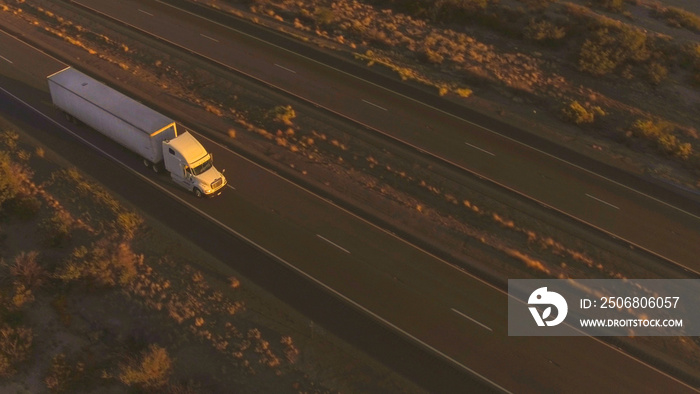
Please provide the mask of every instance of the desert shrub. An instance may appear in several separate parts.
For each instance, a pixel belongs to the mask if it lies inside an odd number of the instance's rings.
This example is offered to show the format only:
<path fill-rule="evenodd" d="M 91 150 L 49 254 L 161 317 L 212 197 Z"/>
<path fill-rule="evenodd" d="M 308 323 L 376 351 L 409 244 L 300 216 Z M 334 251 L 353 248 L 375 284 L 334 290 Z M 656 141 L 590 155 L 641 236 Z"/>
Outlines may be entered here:
<path fill-rule="evenodd" d="M 461 97 L 470 97 L 473 92 L 471 89 L 467 88 L 457 88 L 455 91 L 455 93 Z"/>
<path fill-rule="evenodd" d="M 22 219 L 27 220 L 34 218 L 38 213 L 41 207 L 41 201 L 33 195 L 20 194 L 8 202 L 7 209 L 18 217 Z"/>
<path fill-rule="evenodd" d="M 38 262 L 39 253 L 35 251 L 31 251 L 29 252 L 21 252 L 14 258 L 13 263 L 9 268 L 10 275 L 20 284 L 24 285 L 27 289 L 34 289 L 40 287 L 46 279 L 47 275 L 45 270 Z"/>
<path fill-rule="evenodd" d="M 682 27 L 695 32 L 700 32 L 700 16 L 694 13 L 681 8 L 673 7 L 659 7 L 651 14 L 657 17 L 662 18 L 670 25 L 676 27 Z"/>
<path fill-rule="evenodd" d="M 692 144 L 687 142 L 685 143 L 681 143 L 676 146 L 674 151 L 673 154 L 678 157 L 684 160 L 686 160 L 690 159 L 693 154 Z"/>
<path fill-rule="evenodd" d="M 542 11 L 546 9 L 553 3 L 557 1 L 558 0 L 517 0 L 525 4 L 529 9 L 533 10 Z"/>
<path fill-rule="evenodd" d="M 72 363 L 68 361 L 65 354 L 61 353 L 53 357 L 46 376 L 44 379 L 44 383 L 49 390 L 54 393 L 61 393 L 74 391 L 76 384 L 83 375 L 84 375 L 85 367 L 84 363 L 80 362 Z"/>
<path fill-rule="evenodd" d="M 110 260 L 107 251 L 104 247 L 93 244 L 90 250 L 84 246 L 80 246 L 73 250 L 66 263 L 55 271 L 55 276 L 59 279 L 68 282 L 81 280 L 86 282 L 104 286 L 110 286 L 116 283 L 114 276 L 110 267 Z"/>
<path fill-rule="evenodd" d="M 700 43 L 696 43 L 685 46 L 684 54 L 685 52 L 684 61 L 684 66 L 690 69 L 692 76 L 693 82 L 700 85 Z"/>
<path fill-rule="evenodd" d="M 19 135 L 15 131 L 9 130 L 5 130 L 0 133 L 0 144 L 4 146 L 7 150 L 11 152 L 15 152 L 18 148 Z"/>
<path fill-rule="evenodd" d="M 595 120 L 595 115 L 594 111 L 587 109 L 577 101 L 573 101 L 567 106 L 562 109 L 562 113 L 565 119 L 574 123 L 578 125 L 582 124 L 591 123 Z"/>
<path fill-rule="evenodd" d="M 692 145 L 689 143 L 683 143 L 674 135 L 675 127 L 671 123 L 663 121 L 657 121 L 649 119 L 638 119 L 632 126 L 634 134 L 649 141 L 658 149 L 664 153 L 686 160 L 692 155 Z"/>
<path fill-rule="evenodd" d="M 115 243 L 103 239 L 91 245 L 89 249 L 84 246 L 77 247 L 63 264 L 57 268 L 54 274 L 56 278 L 65 282 L 72 282 L 79 281 L 91 286 L 106 287 L 114 286 L 118 283 L 125 284 L 129 282 L 136 276 L 137 266 L 143 262 L 143 256 L 135 254 L 127 243 L 113 244 Z"/>
<path fill-rule="evenodd" d="M 624 5 L 624 0 L 593 0 L 594 4 L 597 6 L 612 12 L 622 12 Z"/>
<path fill-rule="evenodd" d="M 428 19 L 434 22 L 443 23 L 459 23 L 472 20 L 477 13 L 486 9 L 489 4 L 489 0 L 384 0 L 370 0 L 369 2 L 381 7 L 388 6 L 399 12 L 409 15 L 416 18 Z"/>
<path fill-rule="evenodd" d="M 61 170 L 51 175 L 52 182 L 63 183 L 68 183 L 73 185 L 73 197 L 89 200 L 97 204 L 96 210 L 99 215 L 106 215 L 116 218 L 124 209 L 114 195 L 101 186 L 85 178 L 78 170 L 73 168 Z"/>
<path fill-rule="evenodd" d="M 129 240 L 133 238 L 136 232 L 143 222 L 143 220 L 140 216 L 135 213 L 131 212 L 122 212 L 117 215 L 116 223 L 117 229 L 121 234 L 123 238 Z"/>
<path fill-rule="evenodd" d="M 535 41 L 543 41 L 550 42 L 560 40 L 566 36 L 566 30 L 563 26 L 559 26 L 545 19 L 538 20 L 533 18 L 529 22 L 524 31 L 525 38 Z"/>
<path fill-rule="evenodd" d="M 58 294 L 51 300 L 50 304 L 55 311 L 58 315 L 60 321 L 65 327 L 69 327 L 72 321 L 72 317 L 68 309 L 68 301 L 65 294 Z"/>
<path fill-rule="evenodd" d="M 139 359 L 133 359 L 121 366 L 119 377 L 120 381 L 129 386 L 139 386 L 146 389 L 156 389 L 164 386 L 168 381 L 171 371 L 173 361 L 168 354 L 167 350 L 157 345 L 151 345 L 142 355 Z"/>
<path fill-rule="evenodd" d="M 489 2 L 488 0 L 435 0 L 429 10 L 428 15 L 431 20 L 442 23 L 456 23 L 468 21 L 472 18 L 474 13 L 485 10 Z"/>
<path fill-rule="evenodd" d="M 9 154 L 5 151 L 0 151 L 0 209 L 2 209 L 7 202 L 15 198 L 21 188 L 22 180 L 23 179 L 16 174 L 17 164 L 12 161 Z"/>
<path fill-rule="evenodd" d="M 294 110 L 291 105 L 284 106 L 278 105 L 268 112 L 268 116 L 274 120 L 282 123 L 288 126 L 292 126 L 293 124 L 292 120 L 297 116 Z"/>
<path fill-rule="evenodd" d="M 72 223 L 72 219 L 69 213 L 61 210 L 55 212 L 51 217 L 40 222 L 39 227 L 44 234 L 45 241 L 51 246 L 59 246 L 71 238 Z"/>
<path fill-rule="evenodd" d="M 313 12 L 314 20 L 318 25 L 326 27 L 332 25 L 336 20 L 336 16 L 334 12 L 331 8 L 325 7 L 316 7 Z"/>
<path fill-rule="evenodd" d="M 647 59 L 650 55 L 647 45 L 647 37 L 644 31 L 624 25 L 610 26 L 598 28 L 583 44 L 579 52 L 579 57 L 578 61 L 580 70 L 598 76 L 609 74 L 622 65 L 628 62 L 640 62 Z"/>
<path fill-rule="evenodd" d="M 658 138 L 659 136 L 671 134 L 674 130 L 674 126 L 670 122 L 662 121 L 656 121 L 649 119 L 639 119 L 632 125 L 636 135 L 647 138 Z"/>
<path fill-rule="evenodd" d="M 657 62 L 653 62 L 647 66 L 647 77 L 650 83 L 656 85 L 660 84 L 664 80 L 665 80 L 668 74 L 668 70 L 665 66 Z"/>
<path fill-rule="evenodd" d="M 33 333 L 31 328 L 4 326 L 0 328 L 0 376 L 10 376 L 16 373 L 16 366 L 29 358 L 33 347 Z"/>
<path fill-rule="evenodd" d="M 31 290 L 24 285 L 17 283 L 14 287 L 14 294 L 11 300 L 12 302 L 12 306 L 16 312 L 26 304 L 32 303 L 35 299 L 35 298 Z"/>
<path fill-rule="evenodd" d="M 423 61 L 433 64 L 441 64 L 444 60 L 444 56 L 439 53 L 436 51 L 432 50 L 429 48 L 424 48 L 421 52 L 421 57 Z"/>
<path fill-rule="evenodd" d="M 115 275 L 118 279 L 119 283 L 126 284 L 132 281 L 137 276 L 137 266 L 143 263 L 144 256 L 135 254 L 128 243 L 122 242 L 117 248 L 112 259 L 113 261 L 114 269 L 116 270 Z"/>

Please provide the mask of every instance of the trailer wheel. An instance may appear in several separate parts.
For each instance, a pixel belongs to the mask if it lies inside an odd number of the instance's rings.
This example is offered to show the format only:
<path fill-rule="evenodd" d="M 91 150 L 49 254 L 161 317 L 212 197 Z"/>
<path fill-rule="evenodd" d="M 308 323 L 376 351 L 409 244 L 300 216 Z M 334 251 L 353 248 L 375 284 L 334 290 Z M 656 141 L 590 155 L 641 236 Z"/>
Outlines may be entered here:
<path fill-rule="evenodd" d="M 153 163 L 151 167 L 152 169 L 155 173 L 159 173 L 160 171 L 159 166 L 155 163 Z"/>
<path fill-rule="evenodd" d="M 143 159 L 143 162 L 144 166 L 148 167 L 152 164 L 146 159 Z"/>
<path fill-rule="evenodd" d="M 75 123 L 75 118 L 73 116 L 66 112 L 63 112 L 66 119 L 67 120 L 71 123 Z"/>
<path fill-rule="evenodd" d="M 198 198 L 201 198 L 203 195 L 202 191 L 198 188 L 195 187 L 193 190 L 194 195 Z"/>

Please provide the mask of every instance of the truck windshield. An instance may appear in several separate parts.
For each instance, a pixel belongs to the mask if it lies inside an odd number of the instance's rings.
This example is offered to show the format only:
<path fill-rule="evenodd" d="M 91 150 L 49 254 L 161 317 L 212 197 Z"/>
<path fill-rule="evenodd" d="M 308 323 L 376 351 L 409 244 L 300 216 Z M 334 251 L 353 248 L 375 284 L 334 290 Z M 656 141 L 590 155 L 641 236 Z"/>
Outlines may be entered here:
<path fill-rule="evenodd" d="M 191 168 L 193 175 L 199 175 L 205 172 L 212 167 L 212 159 L 210 154 L 208 158 L 206 161 L 199 165 Z"/>

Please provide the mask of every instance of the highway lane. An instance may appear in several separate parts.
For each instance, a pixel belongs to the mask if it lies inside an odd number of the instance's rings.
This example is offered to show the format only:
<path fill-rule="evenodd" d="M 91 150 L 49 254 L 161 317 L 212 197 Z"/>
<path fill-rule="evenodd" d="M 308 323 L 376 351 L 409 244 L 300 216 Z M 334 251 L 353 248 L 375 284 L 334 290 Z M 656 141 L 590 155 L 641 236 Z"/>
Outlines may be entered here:
<path fill-rule="evenodd" d="M 182 47 L 324 107 L 343 116 L 444 159 L 457 166 L 476 173 L 615 236 L 700 273 L 700 243 L 696 242 L 700 234 L 700 211 L 684 211 L 633 189 L 560 160 L 497 133 L 375 85 L 291 52 L 276 45 L 263 42 L 233 29 L 181 11 L 156 1 L 125 1 L 117 3 L 105 0 L 80 0 L 76 2 Z"/>
<path fill-rule="evenodd" d="M 245 241 L 306 279 L 400 333 L 472 375 L 481 377 L 468 383 L 483 382 L 515 392 L 618 390 L 623 389 L 636 392 L 654 392 L 663 387 L 679 392 L 690 389 L 674 379 L 596 340 L 584 337 L 562 338 L 520 338 L 507 336 L 506 317 L 506 294 L 264 169 L 199 136 L 214 153 L 219 168 L 227 168 L 231 187 L 219 198 L 199 201 L 163 176 L 156 176 L 140 164 L 140 160 L 92 130 L 68 124 L 51 108 L 46 86 L 39 90 L 34 87 L 49 74 L 64 67 L 29 47 L 13 48 L 12 56 L 24 62 L 0 64 L 1 87 L 37 110 L 23 117 L 28 122 L 42 122 L 43 140 L 76 134 L 89 148 L 64 141 L 49 146 L 68 145 L 67 151 L 76 153 L 68 159 L 80 162 L 89 173 L 102 172 L 99 176 L 131 202 L 146 209 L 163 203 L 144 204 L 144 196 L 155 190 L 161 198 L 176 202 L 176 207 L 165 214 L 165 221 L 187 228 L 187 223 L 178 223 L 177 218 L 195 213 L 213 223 L 218 230 L 206 229 L 217 237 L 222 233 Z M 204 246 L 229 260 L 236 260 L 237 255 L 232 243 L 211 243 Z M 4 93 L 0 98 L 4 108 L 19 115 L 18 102 Z M 0 33 L 0 57 L 14 39 Z M 189 237 L 198 238 L 207 233 L 190 229 L 185 231 Z M 100 165 L 88 160 L 87 156 L 98 156 Z M 435 372 L 431 363 L 425 371 Z M 311 304 L 323 300 L 306 300 Z"/>

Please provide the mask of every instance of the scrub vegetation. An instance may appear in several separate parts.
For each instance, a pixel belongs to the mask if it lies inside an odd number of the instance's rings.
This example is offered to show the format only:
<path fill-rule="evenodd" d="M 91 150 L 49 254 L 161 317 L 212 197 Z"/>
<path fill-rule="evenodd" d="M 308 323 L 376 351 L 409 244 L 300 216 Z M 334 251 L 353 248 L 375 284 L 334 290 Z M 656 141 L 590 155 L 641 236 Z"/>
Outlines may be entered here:
<path fill-rule="evenodd" d="M 215 68 L 142 38 L 138 40 L 47 1 L 17 3 L 0 0 L 6 7 L 3 16 L 24 33 L 86 60 L 80 65 L 108 80 L 117 73 L 122 84 L 130 84 L 136 93 L 165 92 L 162 103 L 217 127 L 222 141 L 286 175 L 318 189 L 380 221 L 405 230 L 405 236 L 440 249 L 459 260 L 479 261 L 479 265 L 465 267 L 498 277 L 579 278 L 651 278 L 664 276 L 642 264 L 629 265 L 631 251 L 578 234 L 563 225 L 546 224 L 541 212 L 504 196 L 485 195 L 470 177 L 447 177 L 439 166 L 367 132 L 319 115 L 315 110 Z M 239 3 L 207 1 L 233 14 L 294 28 L 309 40 L 349 52 L 349 57 L 392 70 L 405 80 L 424 85 L 448 99 L 470 104 L 477 96 L 495 92 L 507 98 L 497 108 L 516 107 L 551 114 L 549 121 L 590 135 L 592 147 L 620 145 L 615 154 L 653 153 L 688 174 L 698 169 L 698 153 L 692 148 L 698 137 L 692 125 L 698 114 L 683 111 L 689 104 L 660 99 L 651 103 L 633 100 L 664 88 L 675 89 L 670 80 L 690 82 L 700 70 L 698 44 L 669 40 L 594 11 L 617 6 L 615 2 L 596 2 L 593 9 L 567 2 L 526 0 L 515 6 L 486 1 L 349 2 L 260 0 Z M 127 287 L 129 296 L 143 299 L 142 307 L 165 312 L 172 322 L 235 360 L 251 376 L 285 370 L 300 357 L 290 335 L 269 340 L 261 329 L 222 325 L 221 316 L 238 314 L 246 305 L 227 300 L 203 283 L 197 269 L 185 264 L 181 278 L 164 277 L 131 245 L 144 223 L 106 201 L 93 206 L 110 219 L 96 222 L 71 211 L 47 222 L 45 236 L 50 245 L 73 245 L 55 269 L 54 280 L 69 288 L 99 289 Z M 628 345 L 653 353 L 661 361 L 690 374 L 697 373 L 698 343 L 682 338 L 629 338 Z M 144 343 L 127 359 L 114 360 L 106 374 L 121 385 L 125 366 L 137 370 L 148 354 Z M 108 199 L 76 185 L 82 196 L 65 195 L 63 201 L 81 204 L 84 198 Z M 66 170 L 47 180 L 47 187 L 81 180 Z M 198 299 L 179 295 L 183 288 L 217 301 L 203 310 Z M 76 230 L 113 235 L 77 244 Z M 69 303 L 56 301 L 58 318 L 70 320 Z M 518 49 L 515 43 L 537 48 L 539 56 Z M 83 361 L 71 357 L 59 365 L 77 366 Z M 69 237 L 51 237 L 70 227 Z M 618 88 L 622 84 L 634 86 L 628 92 Z M 271 350 L 272 344 L 283 345 L 285 350 Z M 156 264 L 172 264 L 165 256 Z M 670 112 L 676 104 L 682 111 Z"/>
<path fill-rule="evenodd" d="M 468 1 L 390 0 L 340 1 L 318 0 L 303 2 L 292 0 L 198 0 L 217 9 L 273 27 L 329 49 L 349 54 L 368 65 L 383 67 L 394 72 L 402 79 L 434 88 L 436 93 L 455 99 L 487 96 L 488 106 L 483 101 L 465 100 L 464 104 L 496 114 L 515 124 L 525 124 L 520 120 L 512 119 L 507 108 L 523 108 L 512 116 L 519 116 L 528 107 L 536 109 L 538 126 L 531 132 L 559 133 L 563 144 L 578 130 L 559 121 L 580 127 L 589 143 L 587 149 L 605 147 L 613 162 L 623 157 L 651 176 L 661 176 L 689 187 L 698 187 L 700 175 L 700 156 L 697 136 L 700 71 L 697 39 L 699 15 L 688 10 L 647 1 L 599 0 L 588 2 L 556 0 Z M 684 150 L 685 154 L 671 154 L 665 145 L 656 143 L 655 137 L 642 133 L 628 133 L 630 127 L 640 116 L 674 124 L 668 132 Z M 649 162 L 644 155 L 650 153 L 667 163 L 672 171 L 661 174 L 654 171 L 658 162 Z M 577 102 L 578 108 L 568 107 L 560 117 L 561 108 Z M 592 122 L 603 113 L 604 121 Z"/>
<path fill-rule="evenodd" d="M 0 173 L 2 204 L 0 208 L 0 379 L 0 392 L 40 392 L 63 393 L 100 392 L 148 392 L 193 393 L 264 390 L 270 392 L 334 392 L 309 375 L 310 365 L 329 364 L 347 370 L 362 367 L 361 362 L 337 349 L 322 332 L 310 333 L 303 323 L 279 323 L 292 319 L 257 291 L 253 291 L 229 270 L 195 267 L 211 258 L 182 239 L 167 232 L 124 205 L 114 195 L 73 168 L 69 168 L 49 150 L 22 134 L 0 117 Z M 375 385 L 389 392 L 395 383 L 378 369 L 382 382 Z M 301 348 L 309 343 L 315 355 L 305 356 Z M 352 391 L 351 387 L 333 378 L 334 385 Z M 363 384 L 370 384 L 372 378 L 366 373 Z M 409 384 L 402 389 L 416 391 Z"/>

